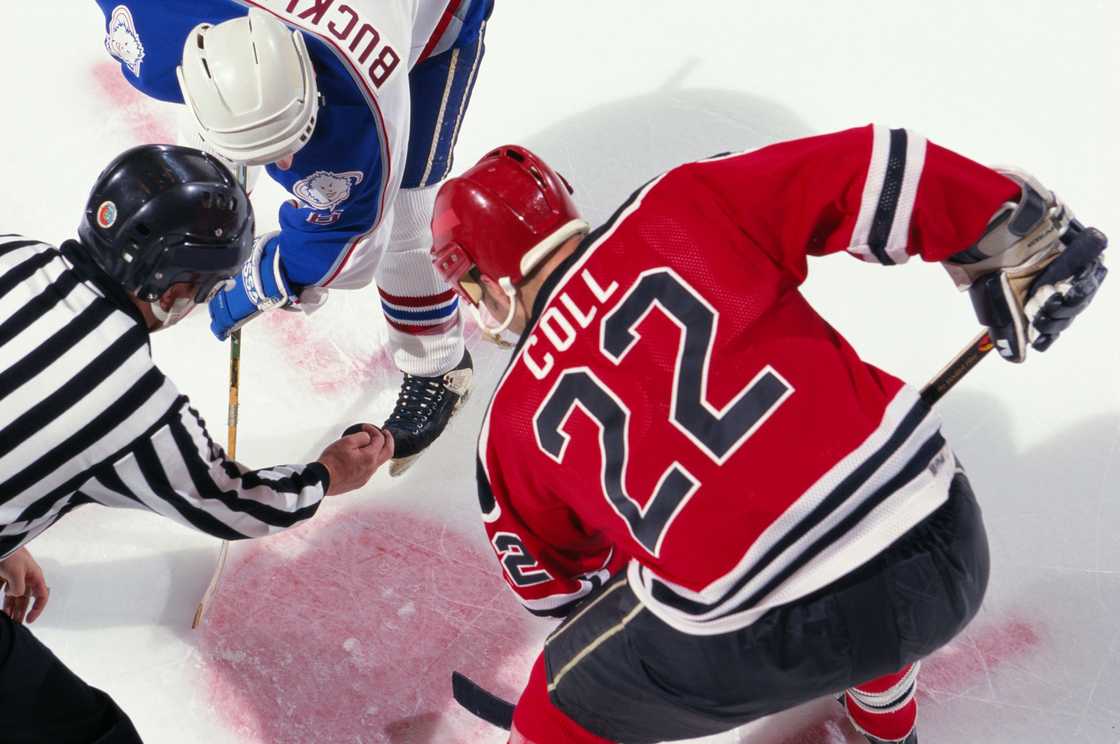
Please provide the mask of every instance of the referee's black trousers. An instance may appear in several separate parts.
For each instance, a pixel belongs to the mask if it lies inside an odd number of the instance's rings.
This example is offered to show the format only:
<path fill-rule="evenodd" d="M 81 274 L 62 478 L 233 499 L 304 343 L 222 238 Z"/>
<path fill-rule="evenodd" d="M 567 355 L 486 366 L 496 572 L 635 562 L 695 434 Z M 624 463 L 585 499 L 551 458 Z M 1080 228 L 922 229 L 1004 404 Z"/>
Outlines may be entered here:
<path fill-rule="evenodd" d="M 70 670 L 26 628 L 13 622 L 6 614 L 0 612 L 0 742 L 7 744 L 138 744 L 141 739 L 127 716 L 107 694 L 86 684 Z"/>

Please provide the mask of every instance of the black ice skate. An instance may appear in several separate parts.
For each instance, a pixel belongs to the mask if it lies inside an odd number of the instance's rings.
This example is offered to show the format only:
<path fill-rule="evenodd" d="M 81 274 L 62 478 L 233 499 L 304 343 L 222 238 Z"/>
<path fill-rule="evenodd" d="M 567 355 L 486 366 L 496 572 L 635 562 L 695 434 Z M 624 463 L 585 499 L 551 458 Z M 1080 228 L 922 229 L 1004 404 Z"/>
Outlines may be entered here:
<path fill-rule="evenodd" d="M 467 399 L 470 390 L 474 367 L 469 352 L 465 351 L 462 360 L 454 369 L 443 375 L 435 377 L 424 377 L 405 374 L 395 407 L 383 426 L 393 434 L 395 444 L 394 457 L 390 463 L 390 475 L 396 477 L 405 472 L 422 452 L 443 432 L 451 418 Z"/>

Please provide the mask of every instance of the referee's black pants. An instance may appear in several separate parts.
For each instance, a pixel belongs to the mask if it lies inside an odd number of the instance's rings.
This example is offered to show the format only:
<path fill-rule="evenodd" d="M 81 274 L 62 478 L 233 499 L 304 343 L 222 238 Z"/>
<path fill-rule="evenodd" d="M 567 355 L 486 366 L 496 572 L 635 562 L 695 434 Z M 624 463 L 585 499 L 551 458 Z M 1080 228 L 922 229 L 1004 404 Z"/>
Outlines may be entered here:
<path fill-rule="evenodd" d="M 819 591 L 771 610 L 743 630 L 711 636 L 690 635 L 671 628 L 645 609 L 630 589 L 623 571 L 586 599 L 550 637 L 543 652 L 550 699 L 559 709 L 586 729 L 610 741 L 638 744 L 693 738 L 726 731 L 756 719 L 891 674 L 928 655 L 951 640 L 976 615 L 986 589 L 989 572 L 988 546 L 980 510 L 965 474 L 958 472 L 951 483 L 947 502 L 875 558 Z"/>
<path fill-rule="evenodd" d="M 7 744 L 137 744 L 142 741 L 128 717 L 107 694 L 86 684 L 71 671 L 24 626 L 17 624 L 0 611 L 0 742 Z"/>

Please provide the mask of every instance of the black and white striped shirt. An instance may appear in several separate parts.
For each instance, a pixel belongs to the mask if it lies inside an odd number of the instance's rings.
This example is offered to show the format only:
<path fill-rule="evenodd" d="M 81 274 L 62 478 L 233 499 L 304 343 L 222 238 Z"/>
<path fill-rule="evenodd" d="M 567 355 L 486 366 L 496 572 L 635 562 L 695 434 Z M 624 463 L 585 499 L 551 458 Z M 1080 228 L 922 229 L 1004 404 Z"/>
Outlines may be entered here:
<path fill-rule="evenodd" d="M 213 442 L 196 410 L 151 360 L 147 325 L 127 296 L 71 241 L 58 248 L 14 235 L 0 235 L 0 557 L 10 554 L 75 507 L 87 504 L 146 509 L 221 538 L 229 540 L 268 535 L 306 520 L 315 513 L 328 485 L 328 473 L 320 463 L 277 466 L 252 472 L 230 458 Z"/>

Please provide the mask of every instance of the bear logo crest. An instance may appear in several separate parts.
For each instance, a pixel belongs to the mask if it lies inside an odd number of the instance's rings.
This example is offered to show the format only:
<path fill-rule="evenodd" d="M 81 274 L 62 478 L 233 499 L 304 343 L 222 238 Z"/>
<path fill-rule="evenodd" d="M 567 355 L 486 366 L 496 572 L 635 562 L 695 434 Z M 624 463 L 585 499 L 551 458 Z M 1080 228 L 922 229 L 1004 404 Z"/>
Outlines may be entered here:
<path fill-rule="evenodd" d="M 105 46 L 110 55 L 122 61 L 135 76 L 139 77 L 141 64 L 145 56 L 145 52 L 135 25 L 131 12 L 126 5 L 118 5 L 111 11 L 105 42 Z"/>
<path fill-rule="evenodd" d="M 363 182 L 363 173 L 359 171 L 349 171 L 338 173 L 320 170 L 296 182 L 292 188 L 293 194 L 314 210 L 333 210 L 350 197 L 352 187 Z"/>

